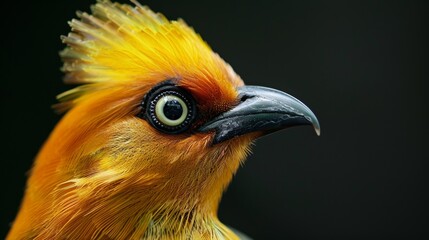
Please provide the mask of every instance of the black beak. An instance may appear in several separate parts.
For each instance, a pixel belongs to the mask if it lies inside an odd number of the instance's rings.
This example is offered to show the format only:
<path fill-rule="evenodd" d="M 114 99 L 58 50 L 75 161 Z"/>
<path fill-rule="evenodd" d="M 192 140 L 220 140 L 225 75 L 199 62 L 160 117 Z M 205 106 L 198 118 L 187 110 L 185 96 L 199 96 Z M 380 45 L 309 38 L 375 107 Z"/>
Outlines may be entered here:
<path fill-rule="evenodd" d="M 240 103 L 228 111 L 223 113 L 199 128 L 199 131 L 204 132 L 215 131 L 215 136 L 212 144 L 216 144 L 247 133 L 256 132 L 260 132 L 264 135 L 289 127 L 301 125 L 313 125 L 317 135 L 320 135 L 320 125 L 315 115 L 309 108 L 296 98 L 288 94 L 275 89 L 257 86 L 243 86 L 238 89 L 240 99 Z"/>

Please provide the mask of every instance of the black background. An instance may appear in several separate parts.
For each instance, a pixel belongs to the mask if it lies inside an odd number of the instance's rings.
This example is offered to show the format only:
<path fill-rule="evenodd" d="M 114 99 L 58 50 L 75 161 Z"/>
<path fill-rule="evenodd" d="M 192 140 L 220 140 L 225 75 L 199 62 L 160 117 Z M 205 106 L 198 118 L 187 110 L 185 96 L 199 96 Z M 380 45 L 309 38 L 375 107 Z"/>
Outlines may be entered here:
<path fill-rule="evenodd" d="M 426 98 L 428 75 L 428 24 L 424 22 L 428 9 L 424 1 L 213 1 L 150 1 L 141 2 L 173 19 L 183 18 L 240 74 L 247 84 L 268 86 L 286 91 L 305 102 L 318 116 L 322 129 L 322 136 L 317 138 L 311 128 L 295 128 L 273 134 L 257 141 L 252 155 L 238 172 L 221 203 L 219 217 L 225 223 L 239 229 L 256 239 L 320 239 L 405 238 L 428 235 L 427 187 L 428 157 L 427 147 L 428 123 L 428 110 Z M 69 88 L 62 83 L 61 63 L 58 53 L 63 47 L 58 37 L 69 32 L 67 21 L 74 17 L 76 10 L 88 11 L 93 1 L 11 1 L 2 4 L 1 49 L 1 183 L 1 235 L 6 234 L 18 208 L 23 193 L 27 172 L 39 148 L 60 117 L 49 108 L 56 102 L 55 95 Z"/>

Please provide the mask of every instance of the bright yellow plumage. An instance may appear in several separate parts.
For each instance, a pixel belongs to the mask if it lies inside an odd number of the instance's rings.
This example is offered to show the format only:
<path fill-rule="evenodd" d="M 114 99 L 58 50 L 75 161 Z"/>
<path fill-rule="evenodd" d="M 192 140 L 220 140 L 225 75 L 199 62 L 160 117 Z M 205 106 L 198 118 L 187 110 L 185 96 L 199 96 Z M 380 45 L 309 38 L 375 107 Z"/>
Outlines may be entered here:
<path fill-rule="evenodd" d="M 298 100 L 268 89 L 244 88 L 242 80 L 195 32 L 182 21 L 170 21 L 135 2 L 135 7 L 100 0 L 92 9 L 92 14 L 78 13 L 80 20 L 71 20 L 72 33 L 62 39 L 68 46 L 61 54 L 64 61 L 65 82 L 76 84 L 84 84 L 58 96 L 61 102 L 57 107 L 69 110 L 54 130 L 37 157 L 29 179 L 21 209 L 7 239 L 237 239 L 236 235 L 217 219 L 217 209 L 222 193 L 248 152 L 251 141 L 266 132 L 298 124 L 313 124 L 318 128 L 317 118 Z M 157 113 L 151 112 L 160 97 L 168 94 L 183 98 L 183 106 L 171 101 L 162 109 L 173 119 L 184 112 L 182 108 L 187 108 L 186 121 L 176 126 L 167 126 L 159 121 Z M 283 101 L 288 107 L 275 107 Z M 258 103 L 259 98 L 265 105 L 246 105 Z M 277 101 L 271 101 L 267 97 L 275 97 Z"/>
<path fill-rule="evenodd" d="M 214 90 L 222 86 L 222 91 L 230 97 L 235 95 L 232 85 L 241 85 L 242 81 L 232 70 L 217 54 L 213 53 L 209 46 L 182 20 L 169 22 L 163 15 L 153 13 L 149 8 L 139 5 L 135 8 L 125 4 L 123 5 L 102 1 L 92 7 L 93 14 L 77 13 L 81 20 L 73 20 L 69 23 L 73 30 L 67 37 L 63 37 L 63 42 L 70 46 L 61 53 L 65 63 L 63 70 L 68 73 L 64 81 L 71 83 L 94 83 L 93 87 L 102 87 L 106 85 L 131 84 L 143 84 L 150 85 L 163 79 L 172 78 L 185 78 L 191 81 L 205 81 L 201 88 L 210 88 Z M 88 91 L 89 85 L 75 89 L 59 96 L 66 97 L 71 93 L 75 93 L 83 89 Z"/>

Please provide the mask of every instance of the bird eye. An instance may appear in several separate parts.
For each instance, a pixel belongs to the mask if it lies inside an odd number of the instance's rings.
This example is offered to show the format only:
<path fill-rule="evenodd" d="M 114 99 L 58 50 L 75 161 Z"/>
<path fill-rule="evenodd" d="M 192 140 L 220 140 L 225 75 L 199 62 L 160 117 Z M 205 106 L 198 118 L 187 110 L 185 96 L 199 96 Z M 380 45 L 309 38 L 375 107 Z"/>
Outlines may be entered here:
<path fill-rule="evenodd" d="M 189 129 L 189 128 L 196 116 L 196 111 L 195 102 L 192 96 L 184 90 L 169 82 L 160 86 L 156 86 L 146 95 L 142 104 L 143 110 L 140 116 L 148 121 L 153 127 L 162 132 L 172 134 L 176 134 L 181 133 Z"/>

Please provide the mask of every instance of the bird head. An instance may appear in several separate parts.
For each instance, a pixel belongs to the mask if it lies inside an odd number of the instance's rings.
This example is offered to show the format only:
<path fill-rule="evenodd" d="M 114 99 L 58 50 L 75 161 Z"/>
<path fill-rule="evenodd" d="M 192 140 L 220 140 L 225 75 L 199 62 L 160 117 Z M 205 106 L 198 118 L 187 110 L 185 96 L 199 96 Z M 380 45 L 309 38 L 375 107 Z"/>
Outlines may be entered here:
<path fill-rule="evenodd" d="M 225 61 L 208 46 L 183 20 L 171 21 L 136 2 L 136 6 L 100 1 L 92 7 L 92 14 L 78 12 L 79 21 L 75 19 L 70 22 L 72 30 L 69 35 L 61 38 L 68 47 L 60 53 L 64 62 L 65 82 L 80 85 L 58 96 L 61 102 L 56 108 L 67 112 L 58 124 L 38 156 L 30 177 L 26 196 L 21 210 L 23 218 L 34 214 L 42 227 L 35 227 L 27 234 L 35 236 L 61 236 L 56 234 L 65 234 L 70 237 L 97 236 L 108 236 L 113 238 L 147 236 L 151 234 L 170 234 L 176 236 L 182 231 L 203 236 L 233 236 L 229 229 L 222 225 L 216 217 L 221 195 L 239 166 L 247 156 L 253 140 L 270 132 L 297 125 L 312 125 L 319 132 L 319 124 L 311 110 L 294 97 L 280 91 L 268 88 L 244 85 L 242 80 Z M 218 231 L 210 230 L 214 225 Z"/>

